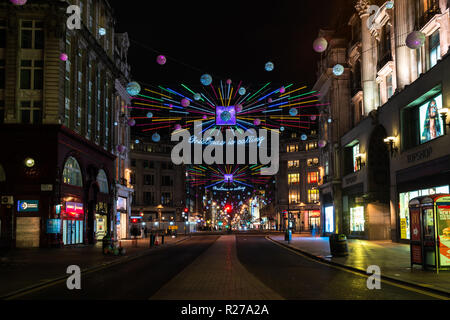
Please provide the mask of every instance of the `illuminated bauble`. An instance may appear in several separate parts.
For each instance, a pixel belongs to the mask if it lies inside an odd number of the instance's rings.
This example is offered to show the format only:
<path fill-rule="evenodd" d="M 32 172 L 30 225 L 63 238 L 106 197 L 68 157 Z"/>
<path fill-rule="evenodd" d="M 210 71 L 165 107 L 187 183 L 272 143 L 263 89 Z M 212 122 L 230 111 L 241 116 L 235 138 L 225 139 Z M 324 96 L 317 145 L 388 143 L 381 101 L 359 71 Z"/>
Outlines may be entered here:
<path fill-rule="evenodd" d="M 330 117 L 328 120 L 328 124 L 329 122 L 331 124 L 333 121 L 332 117 L 331 119 Z"/>
<path fill-rule="evenodd" d="M 148 118 L 152 118 L 153 117 L 153 113 L 152 112 L 148 112 L 146 116 Z"/>
<path fill-rule="evenodd" d="M 102 36 L 106 35 L 106 29 L 104 28 L 99 28 L 99 35 Z"/>
<path fill-rule="evenodd" d="M 141 90 L 141 89 L 140 85 L 136 82 L 130 82 L 127 86 L 127 91 L 131 96 L 135 96 L 139 94 Z"/>
<path fill-rule="evenodd" d="M 333 68 L 333 74 L 337 76 L 341 76 L 344 73 L 345 69 L 341 64 L 336 64 Z"/>
<path fill-rule="evenodd" d="M 199 101 L 201 99 L 201 95 L 199 93 L 195 93 L 197 94 L 194 94 L 194 99 L 195 101 Z"/>
<path fill-rule="evenodd" d="M 294 108 L 292 108 L 291 110 L 290 108 L 289 114 L 292 116 L 297 116 L 298 114 L 298 110 Z"/>
<path fill-rule="evenodd" d="M 301 140 L 303 141 L 306 141 L 308 138 L 306 134 L 304 134 L 301 136 Z"/>
<path fill-rule="evenodd" d="M 61 53 L 60 56 L 60 60 L 63 61 L 67 61 L 68 59 L 68 55 L 65 53 Z"/>
<path fill-rule="evenodd" d="M 158 133 L 154 133 L 152 136 L 152 140 L 155 142 L 159 142 L 161 138 L 159 134 Z"/>
<path fill-rule="evenodd" d="M 166 64 L 167 60 L 165 56 L 163 55 L 159 55 L 157 58 L 157 62 L 159 65 L 163 65 Z"/>
<path fill-rule="evenodd" d="M 135 140 L 135 143 L 138 144 L 140 143 L 140 140 Z"/>
<path fill-rule="evenodd" d="M 257 119 L 254 120 L 254 124 L 255 126 L 259 126 L 261 124 L 261 120 L 257 118 Z"/>
<path fill-rule="evenodd" d="M 202 117 L 203 120 L 206 120 L 207 118 L 206 114 L 205 116 L 204 114 Z"/>
<path fill-rule="evenodd" d="M 280 127 L 280 131 L 283 131 L 281 132 L 285 131 L 285 127 Z"/>
<path fill-rule="evenodd" d="M 239 89 L 239 94 L 241 95 L 245 95 L 246 93 L 246 89 L 242 87 L 242 88 Z"/>
<path fill-rule="evenodd" d="M 190 105 L 190 101 L 188 99 L 184 98 L 181 100 L 181 105 L 184 107 L 188 107 Z"/>
<path fill-rule="evenodd" d="M 388 1 L 386 4 L 386 8 L 388 9 L 392 9 L 394 6 L 394 1 Z"/>
<path fill-rule="evenodd" d="M 239 113 L 243 110 L 243 108 L 242 104 L 238 104 L 235 108 L 235 110 L 238 114 Z"/>
<path fill-rule="evenodd" d="M 327 144 L 327 141 L 323 140 L 320 140 L 318 144 L 320 148 L 324 148 Z"/>
<path fill-rule="evenodd" d="M 23 5 L 27 3 L 27 0 L 10 0 L 11 3 L 15 5 Z"/>
<path fill-rule="evenodd" d="M 227 111 L 225 111 L 221 113 L 220 117 L 222 121 L 227 122 L 230 120 L 231 120 L 231 113 Z"/>
<path fill-rule="evenodd" d="M 286 89 L 283 87 L 281 87 L 279 91 L 282 95 L 283 94 L 286 92 Z"/>
<path fill-rule="evenodd" d="M 267 62 L 265 66 L 265 70 L 269 72 L 274 70 L 274 63 L 271 62 Z"/>
<path fill-rule="evenodd" d="M 129 119 L 128 121 L 128 125 L 131 126 L 135 126 L 136 122 L 134 119 Z"/>
<path fill-rule="evenodd" d="M 121 153 L 125 152 L 126 148 L 124 145 L 119 145 L 117 146 L 117 150 L 120 154 Z"/>
<path fill-rule="evenodd" d="M 203 85 L 206 86 L 210 85 L 212 83 L 212 79 L 211 75 L 207 74 L 203 74 L 205 75 L 202 75 L 200 80 Z"/>
<path fill-rule="evenodd" d="M 328 43 L 326 39 L 322 37 L 320 37 L 316 39 L 313 44 L 313 47 L 316 52 L 321 53 L 325 51 L 326 51 L 327 47 L 328 47 Z"/>
<path fill-rule="evenodd" d="M 312 116 L 310 117 L 311 121 L 314 121 L 318 118 L 316 116 Z"/>
<path fill-rule="evenodd" d="M 176 129 L 174 130 L 181 130 L 182 126 L 180 124 L 176 124 L 174 128 Z"/>
<path fill-rule="evenodd" d="M 406 44 L 408 48 L 413 49 L 417 49 L 422 46 L 424 45 L 426 38 L 425 34 L 419 31 L 413 31 L 407 36 L 406 40 Z"/>
<path fill-rule="evenodd" d="M 227 79 L 226 82 L 229 86 L 230 85 L 232 84 L 232 80 L 231 79 Z"/>
<path fill-rule="evenodd" d="M 273 101 L 272 97 L 271 99 L 270 97 L 268 100 L 268 103 L 272 103 Z"/>

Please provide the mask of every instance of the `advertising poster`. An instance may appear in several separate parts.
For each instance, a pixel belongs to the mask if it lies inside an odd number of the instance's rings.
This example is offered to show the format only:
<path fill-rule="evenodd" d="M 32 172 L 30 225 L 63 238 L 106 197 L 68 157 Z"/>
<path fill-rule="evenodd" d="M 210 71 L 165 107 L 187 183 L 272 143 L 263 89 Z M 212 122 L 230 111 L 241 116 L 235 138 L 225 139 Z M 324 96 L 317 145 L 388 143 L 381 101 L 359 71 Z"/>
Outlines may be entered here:
<path fill-rule="evenodd" d="M 442 95 L 439 95 L 428 101 L 423 105 L 419 109 L 421 144 L 425 143 L 443 135 L 443 122 L 441 117 L 439 111 L 442 107 Z"/>
<path fill-rule="evenodd" d="M 450 197 L 442 197 L 437 202 L 437 220 L 438 224 L 437 229 L 439 239 L 440 265 L 442 267 L 450 266 Z"/>

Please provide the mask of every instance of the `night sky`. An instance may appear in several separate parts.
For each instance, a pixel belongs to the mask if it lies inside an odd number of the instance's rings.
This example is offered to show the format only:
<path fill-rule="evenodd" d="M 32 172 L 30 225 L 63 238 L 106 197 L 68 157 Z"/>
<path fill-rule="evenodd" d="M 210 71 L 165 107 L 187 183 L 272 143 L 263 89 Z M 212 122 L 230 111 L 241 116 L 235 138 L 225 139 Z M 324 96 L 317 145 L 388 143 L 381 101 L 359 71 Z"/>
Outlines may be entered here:
<path fill-rule="evenodd" d="M 133 79 L 145 85 L 173 85 L 182 82 L 192 85 L 200 85 L 200 76 L 204 73 L 210 73 L 216 81 L 230 78 L 235 82 L 242 80 L 247 85 L 257 85 L 270 81 L 276 84 L 285 85 L 292 82 L 311 86 L 315 83 L 316 62 L 319 55 L 313 51 L 312 44 L 318 33 L 319 28 L 326 28 L 330 25 L 336 0 L 268 0 L 252 1 L 248 0 L 208 1 L 127 1 L 111 0 L 110 4 L 114 8 L 117 19 L 116 32 L 128 32 L 131 42 L 129 58 L 132 68 Z M 159 66 L 156 62 L 157 53 L 166 55 L 168 61 L 165 66 Z M 267 61 L 275 62 L 275 70 L 267 73 L 263 68 Z"/>

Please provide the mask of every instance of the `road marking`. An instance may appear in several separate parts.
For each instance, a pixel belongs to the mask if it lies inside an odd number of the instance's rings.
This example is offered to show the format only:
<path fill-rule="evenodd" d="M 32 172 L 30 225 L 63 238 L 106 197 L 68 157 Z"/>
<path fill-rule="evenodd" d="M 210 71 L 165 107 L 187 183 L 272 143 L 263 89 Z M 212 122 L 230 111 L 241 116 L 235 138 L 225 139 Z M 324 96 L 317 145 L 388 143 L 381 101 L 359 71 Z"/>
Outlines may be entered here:
<path fill-rule="evenodd" d="M 265 239 L 270 241 L 278 246 L 287 250 L 308 260 L 337 269 L 360 276 L 364 278 L 368 278 L 370 276 L 365 274 L 342 267 L 338 266 L 314 259 L 291 248 L 289 248 L 281 244 L 267 236 L 266 235 Z M 448 297 L 441 295 L 429 292 L 415 288 L 393 282 L 382 278 L 381 282 L 407 290 L 424 295 L 430 296 L 437 299 L 444 300 L 450 300 Z"/>
<path fill-rule="evenodd" d="M 28 295 L 35 292 L 63 283 L 67 281 L 68 276 L 65 276 L 60 279 L 58 278 L 54 281 L 50 283 L 39 285 L 38 283 L 37 287 L 9 296 L 3 300 L 7 301 L 16 299 L 23 296 Z M 131 257 L 127 256 L 117 261 L 107 264 L 103 264 L 99 266 L 93 267 L 91 269 L 81 272 L 82 275 L 86 275 L 102 270 L 118 265 L 123 263 L 132 261 L 145 256 L 148 254 L 137 254 Z M 179 241 L 169 247 L 173 247 L 183 243 L 187 240 L 191 240 L 188 238 Z M 163 246 L 158 248 L 164 248 Z M 152 251 L 147 253 L 154 252 Z"/>

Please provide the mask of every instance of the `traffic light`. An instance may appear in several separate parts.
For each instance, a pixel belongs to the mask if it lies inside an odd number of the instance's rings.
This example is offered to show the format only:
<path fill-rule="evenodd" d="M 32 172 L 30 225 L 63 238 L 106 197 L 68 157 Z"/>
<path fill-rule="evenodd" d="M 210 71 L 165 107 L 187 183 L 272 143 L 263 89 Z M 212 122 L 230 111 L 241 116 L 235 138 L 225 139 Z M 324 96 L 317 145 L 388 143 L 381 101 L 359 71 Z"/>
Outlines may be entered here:
<path fill-rule="evenodd" d="M 132 223 L 137 223 L 137 219 L 135 218 L 133 218 L 132 221 Z"/>
<path fill-rule="evenodd" d="M 225 206 L 225 210 L 228 214 L 232 209 L 231 205 L 227 205 Z"/>
<path fill-rule="evenodd" d="M 187 209 L 186 207 L 184 210 L 184 214 L 185 212 L 187 214 L 189 211 L 188 207 Z"/>
<path fill-rule="evenodd" d="M 288 213 L 285 209 L 285 211 L 283 211 L 284 217 L 286 219 L 288 219 Z"/>

